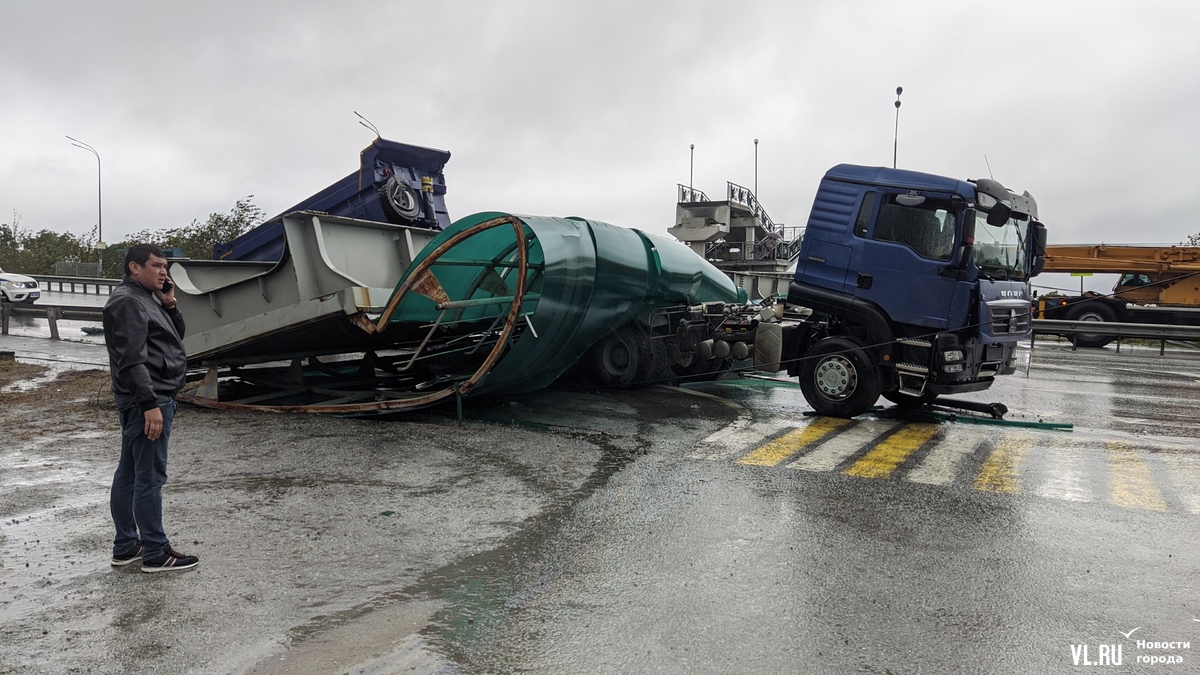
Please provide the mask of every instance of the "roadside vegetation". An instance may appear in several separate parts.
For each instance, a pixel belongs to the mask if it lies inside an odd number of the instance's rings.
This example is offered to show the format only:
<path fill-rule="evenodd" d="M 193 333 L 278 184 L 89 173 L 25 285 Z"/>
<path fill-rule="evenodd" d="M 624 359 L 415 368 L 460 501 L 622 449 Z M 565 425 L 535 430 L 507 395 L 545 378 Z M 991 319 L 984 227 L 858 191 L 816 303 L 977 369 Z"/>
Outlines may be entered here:
<path fill-rule="evenodd" d="M 251 195 L 237 201 L 229 213 L 211 213 L 205 221 L 193 220 L 191 224 L 183 227 L 135 232 L 122 241 L 109 244 L 105 251 L 103 277 L 115 278 L 122 276 L 123 252 L 135 244 L 150 243 L 165 248 L 181 248 L 184 256 L 195 259 L 212 259 L 214 244 L 230 241 L 263 222 L 266 214 L 252 202 Z M 36 230 L 23 224 L 19 213 L 14 212 L 10 222 L 0 224 L 0 269 L 27 275 L 54 275 L 56 262 L 95 263 L 100 258 L 96 226 L 85 234 L 61 233 L 46 229 Z"/>

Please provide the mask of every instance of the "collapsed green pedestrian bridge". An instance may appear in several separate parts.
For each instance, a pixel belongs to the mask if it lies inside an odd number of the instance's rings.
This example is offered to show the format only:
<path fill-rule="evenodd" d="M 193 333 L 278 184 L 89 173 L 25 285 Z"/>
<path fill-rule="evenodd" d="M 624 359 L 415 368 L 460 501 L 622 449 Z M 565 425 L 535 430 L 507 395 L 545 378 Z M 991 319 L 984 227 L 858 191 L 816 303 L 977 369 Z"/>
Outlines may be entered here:
<path fill-rule="evenodd" d="M 546 387 L 579 363 L 605 383 L 633 384 L 666 366 L 664 349 L 653 337 L 672 333 L 661 310 L 745 301 L 745 297 L 726 275 L 674 240 L 583 218 L 530 217 L 491 212 L 467 216 L 439 232 L 417 227 L 297 211 L 282 218 L 286 241 L 280 260 L 268 262 L 174 261 L 171 270 L 189 330 L 184 342 L 198 379 L 183 397 L 201 406 L 294 412 L 364 413 L 422 408 L 450 398 L 531 391 Z M 706 350 L 697 354 L 674 354 L 676 362 L 720 360 Z"/>

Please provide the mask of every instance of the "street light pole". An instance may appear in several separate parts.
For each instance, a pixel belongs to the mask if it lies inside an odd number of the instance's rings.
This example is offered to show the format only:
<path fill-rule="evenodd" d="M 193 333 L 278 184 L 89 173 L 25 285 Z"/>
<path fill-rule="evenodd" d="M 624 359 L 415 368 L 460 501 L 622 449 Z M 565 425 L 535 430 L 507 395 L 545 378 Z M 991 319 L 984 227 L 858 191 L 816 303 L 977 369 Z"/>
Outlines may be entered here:
<path fill-rule="evenodd" d="M 695 143 L 690 144 L 689 176 L 689 191 L 691 191 L 693 187 L 694 169 L 694 155 Z"/>
<path fill-rule="evenodd" d="M 895 170 L 897 163 L 898 133 L 898 116 L 901 105 L 900 96 L 903 90 L 899 85 L 896 89 L 896 95 L 897 97 L 894 105 L 896 109 L 894 142 L 894 148 L 893 167 Z"/>
<path fill-rule="evenodd" d="M 69 136 L 65 136 L 72 142 L 72 146 L 87 150 L 94 154 L 97 160 L 98 172 L 98 239 L 97 243 L 99 260 L 99 271 L 98 276 L 103 276 L 103 253 L 104 247 L 102 229 L 102 178 L 101 159 L 97 150 L 92 146 Z"/>
<path fill-rule="evenodd" d="M 759 139 L 755 138 L 753 142 L 754 144 L 754 189 L 755 199 L 758 200 L 758 149 Z"/>

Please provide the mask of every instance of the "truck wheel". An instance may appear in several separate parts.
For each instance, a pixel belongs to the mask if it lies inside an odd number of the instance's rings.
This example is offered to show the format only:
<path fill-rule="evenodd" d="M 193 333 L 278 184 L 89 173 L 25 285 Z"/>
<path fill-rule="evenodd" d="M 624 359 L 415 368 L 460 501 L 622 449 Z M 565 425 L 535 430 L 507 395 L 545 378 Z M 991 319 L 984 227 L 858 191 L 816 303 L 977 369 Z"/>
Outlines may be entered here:
<path fill-rule="evenodd" d="M 648 381 L 653 372 L 661 365 L 661 359 L 657 358 L 647 330 L 642 326 L 635 324 L 625 324 L 603 338 L 594 345 L 589 352 L 589 361 L 593 372 L 602 384 L 621 386 Z"/>
<path fill-rule="evenodd" d="M 391 175 L 379 190 L 379 197 L 385 214 L 390 221 L 397 224 L 409 224 L 421 215 L 421 204 L 418 194 L 405 182 Z"/>
<path fill-rule="evenodd" d="M 851 418 L 865 412 L 875 404 L 880 395 L 881 385 L 876 366 L 864 351 L 860 343 L 848 337 L 828 337 L 820 341 L 802 357 L 799 379 L 801 389 L 808 403 L 818 414 L 834 417 Z"/>
<path fill-rule="evenodd" d="M 1110 307 L 1098 302 L 1086 302 L 1073 304 L 1066 313 L 1066 319 L 1070 321 L 1082 321 L 1113 322 L 1117 319 L 1114 312 Z M 1070 337 L 1077 347 L 1092 348 L 1101 348 L 1112 342 L 1115 338 L 1111 336 L 1096 334 L 1077 334 Z"/>

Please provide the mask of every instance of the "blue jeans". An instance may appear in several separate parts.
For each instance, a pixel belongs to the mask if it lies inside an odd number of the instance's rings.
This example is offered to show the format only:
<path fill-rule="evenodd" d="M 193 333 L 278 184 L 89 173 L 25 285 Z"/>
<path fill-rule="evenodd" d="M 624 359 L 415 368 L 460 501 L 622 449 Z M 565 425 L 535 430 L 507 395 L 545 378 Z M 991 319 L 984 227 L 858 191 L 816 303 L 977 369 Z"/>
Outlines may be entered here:
<path fill-rule="evenodd" d="M 140 543 L 145 547 L 143 558 L 153 558 L 168 550 L 169 543 L 162 524 L 162 488 L 167 479 L 168 443 L 178 402 L 166 397 L 159 396 L 158 402 L 163 418 L 162 434 L 153 442 L 144 434 L 145 418 L 136 400 L 131 396 L 118 395 L 116 399 L 122 428 L 121 456 L 113 480 L 110 497 L 110 509 L 116 531 L 113 550 L 114 555 L 123 554 L 135 548 Z"/>

